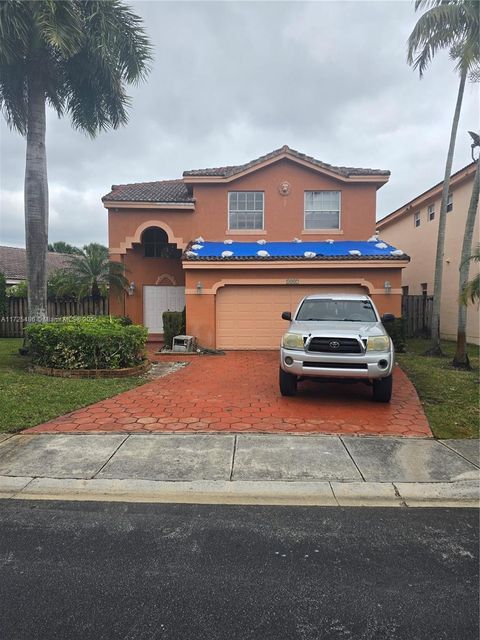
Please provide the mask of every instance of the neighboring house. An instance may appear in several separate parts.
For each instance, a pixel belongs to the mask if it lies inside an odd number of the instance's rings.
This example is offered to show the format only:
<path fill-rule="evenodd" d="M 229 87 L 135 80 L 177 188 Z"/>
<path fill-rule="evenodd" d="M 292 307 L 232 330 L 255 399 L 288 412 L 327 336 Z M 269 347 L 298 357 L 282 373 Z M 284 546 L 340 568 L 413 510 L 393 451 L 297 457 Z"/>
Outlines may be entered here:
<path fill-rule="evenodd" d="M 377 224 L 377 229 L 386 242 L 390 242 L 404 251 L 412 258 L 403 273 L 404 294 L 417 295 L 433 295 L 435 264 L 442 186 L 440 182 L 382 219 Z M 459 269 L 466 218 L 471 196 L 476 164 L 472 162 L 451 176 L 446 228 L 441 307 L 441 336 L 446 339 L 456 339 L 459 289 Z M 467 323 L 467 341 L 479 344 L 479 306 L 470 304 L 468 308 Z M 477 214 L 472 251 L 479 241 L 479 220 Z M 472 263 L 470 270 L 470 278 L 478 269 L 478 265 Z"/>
<path fill-rule="evenodd" d="M 109 216 L 109 243 L 111 258 L 124 263 L 131 283 L 129 295 L 111 294 L 111 312 L 129 315 L 134 322 L 146 324 L 150 334 L 162 334 L 162 311 L 181 310 L 186 304 L 187 334 L 196 336 L 203 346 L 225 349 L 276 349 L 287 325 L 281 318 L 281 311 L 294 311 L 302 296 L 316 292 L 362 292 L 372 295 L 381 313 L 390 312 L 401 315 L 401 271 L 408 263 L 408 256 L 392 253 L 394 247 L 367 241 L 375 231 L 376 191 L 389 180 L 389 171 L 331 166 L 285 146 L 247 164 L 183 172 L 183 179 L 135 184 L 113 185 L 111 192 L 102 198 Z"/>
<path fill-rule="evenodd" d="M 12 286 L 26 280 L 26 250 L 22 248 L 4 246 L 0 246 L 0 272 L 5 275 L 7 286 Z M 68 263 L 69 255 L 49 252 L 47 254 L 47 273 L 49 277 L 54 272 L 65 267 Z"/>

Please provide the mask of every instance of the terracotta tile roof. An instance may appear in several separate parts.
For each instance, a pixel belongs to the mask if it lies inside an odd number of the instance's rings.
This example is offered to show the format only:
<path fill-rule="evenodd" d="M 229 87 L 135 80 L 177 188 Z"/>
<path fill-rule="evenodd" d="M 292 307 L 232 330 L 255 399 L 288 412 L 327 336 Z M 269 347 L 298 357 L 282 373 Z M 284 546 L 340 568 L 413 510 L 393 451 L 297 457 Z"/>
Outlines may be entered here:
<path fill-rule="evenodd" d="M 211 176 L 228 177 L 242 172 L 255 166 L 285 153 L 296 158 L 310 163 L 342 176 L 342 177 L 361 176 L 389 176 L 391 171 L 365 168 L 343 167 L 339 167 L 328 164 L 290 148 L 286 145 L 249 162 L 241 165 L 235 165 L 220 167 L 184 171 L 182 176 Z"/>
<path fill-rule="evenodd" d="M 192 196 L 192 189 L 181 179 L 112 185 L 110 192 L 103 197 L 101 201 L 176 203 L 192 203 L 196 201 Z M 299 152 L 285 146 L 244 164 L 221 167 L 184 171 L 182 176 L 187 177 L 195 176 L 228 177 L 244 171 L 282 154 L 287 153 L 291 156 L 318 166 L 343 177 L 366 176 L 389 176 L 391 171 L 363 168 L 339 167 L 328 164 Z"/>
<path fill-rule="evenodd" d="M 5 246 L 0 246 L 0 270 L 5 276 L 7 280 L 26 280 L 26 253 L 25 249 Z M 49 275 L 53 272 L 66 266 L 71 255 L 51 252 L 47 252 L 47 272 Z"/>
<path fill-rule="evenodd" d="M 175 203 L 186 203 L 195 202 L 188 188 L 181 179 L 150 182 L 112 185 L 111 192 L 103 197 L 101 201 L 121 201 Z"/>

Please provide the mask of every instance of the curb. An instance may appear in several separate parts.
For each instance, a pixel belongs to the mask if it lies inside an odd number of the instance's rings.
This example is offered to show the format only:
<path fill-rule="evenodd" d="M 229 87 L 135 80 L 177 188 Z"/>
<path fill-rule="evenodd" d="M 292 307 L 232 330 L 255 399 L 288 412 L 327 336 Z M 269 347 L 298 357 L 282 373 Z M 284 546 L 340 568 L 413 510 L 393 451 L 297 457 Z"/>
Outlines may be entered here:
<path fill-rule="evenodd" d="M 265 481 L 207 481 L 173 482 L 127 479 L 65 479 L 0 476 L 0 499 L 42 500 L 113 501 L 153 503 L 225 504 L 254 505 L 393 507 L 480 507 L 480 487 L 478 481 L 467 481 L 447 483 L 303 482 Z"/>

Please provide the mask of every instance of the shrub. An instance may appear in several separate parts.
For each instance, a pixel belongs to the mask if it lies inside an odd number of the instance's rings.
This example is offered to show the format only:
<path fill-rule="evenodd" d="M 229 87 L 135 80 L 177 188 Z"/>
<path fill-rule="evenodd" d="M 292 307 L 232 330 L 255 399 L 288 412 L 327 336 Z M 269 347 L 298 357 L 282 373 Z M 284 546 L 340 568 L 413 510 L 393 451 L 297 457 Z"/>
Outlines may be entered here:
<path fill-rule="evenodd" d="M 176 311 L 169 311 L 163 312 L 164 342 L 165 346 L 172 348 L 172 343 L 175 336 L 185 334 L 185 308 L 182 312 Z"/>
<path fill-rule="evenodd" d="M 0 316 L 5 316 L 7 312 L 6 289 L 6 279 L 4 274 L 0 271 Z"/>
<path fill-rule="evenodd" d="M 21 281 L 17 284 L 9 287 L 6 292 L 7 297 L 27 298 L 27 285 L 26 281 Z"/>
<path fill-rule="evenodd" d="M 123 325 L 119 319 L 106 316 L 88 316 L 63 318 L 50 323 L 38 323 L 27 326 L 26 331 L 33 363 L 44 367 L 66 369 L 116 369 L 130 367 L 140 364 L 145 359 L 145 345 L 147 337 L 147 329 L 137 325 Z"/>
<path fill-rule="evenodd" d="M 384 325 L 385 329 L 391 338 L 393 342 L 396 352 L 400 353 L 404 353 L 406 349 L 406 322 L 404 318 L 395 318 L 394 321 L 387 322 L 386 321 Z"/>

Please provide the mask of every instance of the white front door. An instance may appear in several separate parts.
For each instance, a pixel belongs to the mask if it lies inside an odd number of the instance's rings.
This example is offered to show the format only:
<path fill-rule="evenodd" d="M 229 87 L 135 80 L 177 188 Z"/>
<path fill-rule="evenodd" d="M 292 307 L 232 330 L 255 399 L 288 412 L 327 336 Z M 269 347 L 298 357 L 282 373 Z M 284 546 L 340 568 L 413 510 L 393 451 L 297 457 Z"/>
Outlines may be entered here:
<path fill-rule="evenodd" d="M 143 323 L 148 329 L 149 333 L 163 333 L 163 320 L 162 315 L 164 311 L 183 311 L 185 304 L 185 287 L 171 286 L 152 286 L 148 285 L 143 287 Z"/>

